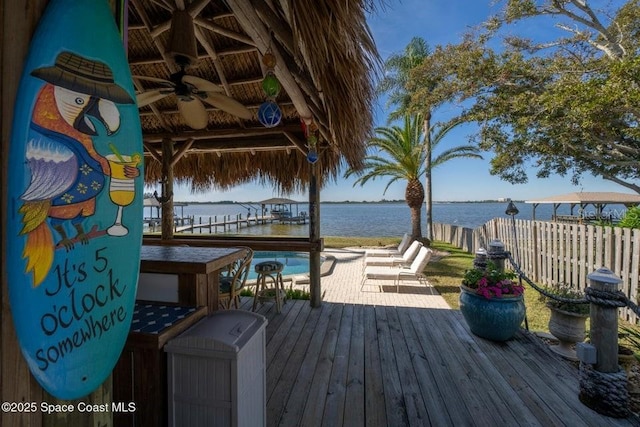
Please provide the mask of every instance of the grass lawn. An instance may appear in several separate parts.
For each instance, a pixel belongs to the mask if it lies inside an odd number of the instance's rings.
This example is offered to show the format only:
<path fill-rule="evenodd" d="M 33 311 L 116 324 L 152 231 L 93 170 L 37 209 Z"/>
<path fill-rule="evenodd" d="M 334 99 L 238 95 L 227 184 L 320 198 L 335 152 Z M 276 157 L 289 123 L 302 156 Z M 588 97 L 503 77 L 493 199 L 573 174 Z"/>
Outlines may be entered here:
<path fill-rule="evenodd" d="M 323 236 L 324 242 L 324 246 L 328 248 L 362 247 L 378 247 L 393 246 L 397 247 L 401 240 L 401 238 L 391 237 L 353 237 L 331 236 Z"/>

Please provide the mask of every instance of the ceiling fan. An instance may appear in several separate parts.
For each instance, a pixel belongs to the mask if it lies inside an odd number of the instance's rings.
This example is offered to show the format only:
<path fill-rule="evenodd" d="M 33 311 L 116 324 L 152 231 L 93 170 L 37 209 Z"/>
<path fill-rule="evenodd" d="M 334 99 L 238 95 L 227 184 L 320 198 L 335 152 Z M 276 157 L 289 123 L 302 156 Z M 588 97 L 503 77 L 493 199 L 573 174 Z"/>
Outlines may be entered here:
<path fill-rule="evenodd" d="M 143 107 L 171 95 L 176 95 L 178 109 L 186 124 L 193 129 L 204 129 L 208 123 L 208 116 L 203 101 L 228 113 L 247 120 L 252 118 L 253 114 L 242 104 L 236 100 L 224 94 L 224 89 L 220 86 L 200 77 L 187 74 L 185 69 L 197 60 L 197 49 L 193 19 L 189 13 L 183 10 L 175 10 L 172 17 L 171 28 L 167 49 L 180 70 L 170 76 L 169 80 L 154 77 L 140 76 L 133 76 L 138 79 L 159 83 L 163 87 L 144 91 L 137 95 L 138 107 Z"/>

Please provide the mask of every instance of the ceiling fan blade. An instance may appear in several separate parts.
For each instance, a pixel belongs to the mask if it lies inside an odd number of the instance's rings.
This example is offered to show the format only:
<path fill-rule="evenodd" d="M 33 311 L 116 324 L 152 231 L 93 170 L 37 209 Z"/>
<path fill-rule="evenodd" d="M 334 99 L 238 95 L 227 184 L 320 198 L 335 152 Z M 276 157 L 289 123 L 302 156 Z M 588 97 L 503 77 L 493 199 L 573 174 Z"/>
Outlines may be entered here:
<path fill-rule="evenodd" d="M 200 100 L 196 98 L 192 98 L 191 100 L 184 100 L 179 97 L 177 102 L 178 108 L 186 124 L 193 129 L 202 129 L 206 127 L 208 123 L 208 115 L 204 106 Z"/>
<path fill-rule="evenodd" d="M 190 84 L 196 87 L 199 91 L 208 92 L 216 92 L 221 93 L 225 90 L 219 85 L 213 83 L 205 79 L 198 77 L 190 75 L 186 75 L 182 77 L 182 82 Z"/>
<path fill-rule="evenodd" d="M 209 104 L 235 116 L 248 120 L 253 117 L 253 113 L 242 104 L 236 100 L 225 95 L 213 92 L 207 92 L 205 97 L 201 99 Z"/>
<path fill-rule="evenodd" d="M 150 91 L 144 92 L 136 95 L 138 107 L 143 107 L 164 98 L 173 92 L 167 92 L 163 90 L 152 90 Z"/>

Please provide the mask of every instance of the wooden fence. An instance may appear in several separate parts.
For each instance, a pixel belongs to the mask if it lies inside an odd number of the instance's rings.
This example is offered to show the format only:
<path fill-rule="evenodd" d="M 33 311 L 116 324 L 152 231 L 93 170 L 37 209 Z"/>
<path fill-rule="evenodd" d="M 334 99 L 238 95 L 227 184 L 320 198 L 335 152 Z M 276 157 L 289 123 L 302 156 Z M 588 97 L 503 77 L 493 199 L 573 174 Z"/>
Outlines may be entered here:
<path fill-rule="evenodd" d="M 495 218 L 482 226 L 474 229 L 439 223 L 433 224 L 433 239 L 449 243 L 472 253 L 482 247 L 487 248 L 489 242 L 494 239 L 501 240 L 526 275 L 534 282 L 544 285 L 566 284 L 583 291 L 588 285 L 587 275 L 601 267 L 607 267 L 622 279 L 621 289 L 631 301 L 638 303 L 638 287 L 640 279 L 640 230 L 616 227 L 523 220 L 513 220 L 506 218 Z M 638 319 L 631 310 L 623 309 L 620 316 L 629 321 L 637 323 Z"/>

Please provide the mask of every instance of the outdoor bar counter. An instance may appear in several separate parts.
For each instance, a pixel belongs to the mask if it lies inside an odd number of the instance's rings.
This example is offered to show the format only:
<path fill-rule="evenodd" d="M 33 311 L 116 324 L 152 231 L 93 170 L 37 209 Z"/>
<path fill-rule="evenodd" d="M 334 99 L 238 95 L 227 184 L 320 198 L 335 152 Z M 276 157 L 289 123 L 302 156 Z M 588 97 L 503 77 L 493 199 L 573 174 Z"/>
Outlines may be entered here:
<path fill-rule="evenodd" d="M 141 250 L 140 273 L 153 273 L 172 274 L 178 276 L 178 304 L 186 306 L 207 306 L 209 314 L 217 310 L 219 305 L 219 274 L 222 269 L 237 260 L 243 257 L 245 253 L 241 247 L 203 247 L 156 245 L 143 245 Z"/>

